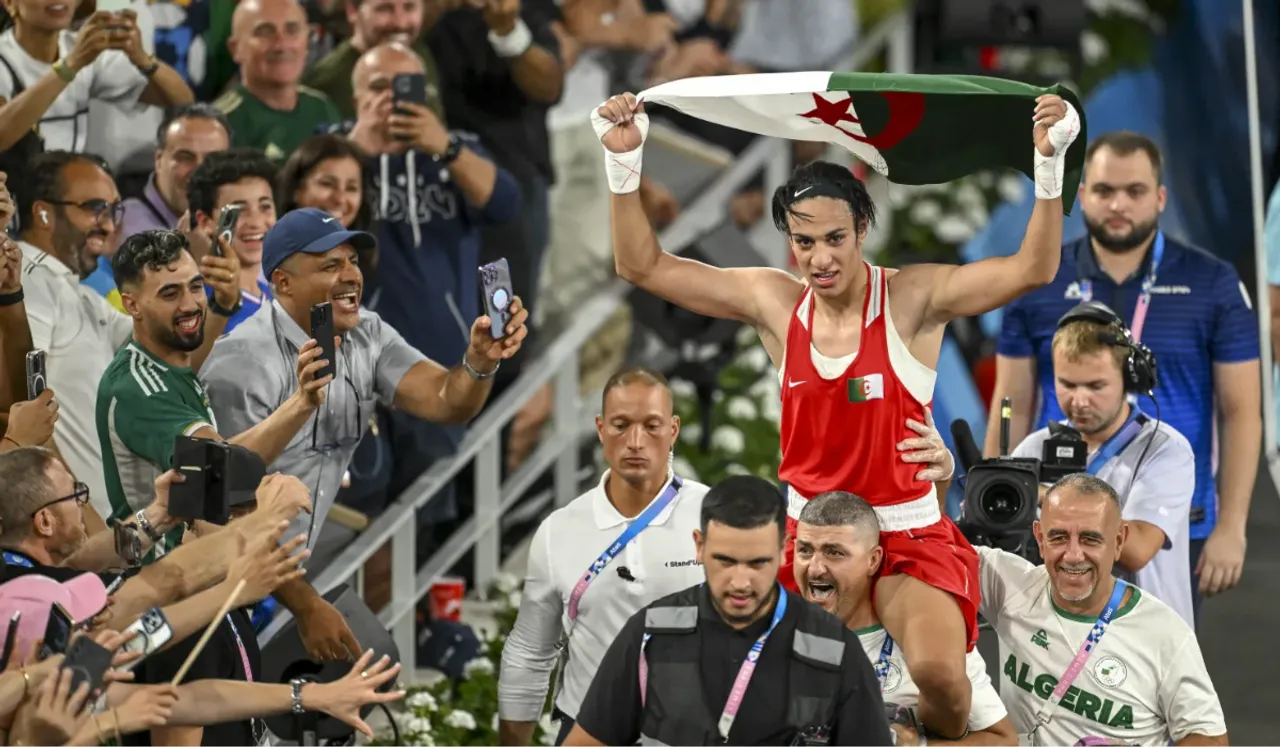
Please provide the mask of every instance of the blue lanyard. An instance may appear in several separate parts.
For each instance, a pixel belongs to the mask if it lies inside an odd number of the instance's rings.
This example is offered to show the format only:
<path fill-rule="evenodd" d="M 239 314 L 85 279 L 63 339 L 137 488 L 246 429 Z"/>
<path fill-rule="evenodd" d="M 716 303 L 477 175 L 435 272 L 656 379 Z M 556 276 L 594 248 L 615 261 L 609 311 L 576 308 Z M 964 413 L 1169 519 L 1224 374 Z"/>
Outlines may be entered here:
<path fill-rule="evenodd" d="M 875 671 L 880 683 L 881 689 L 883 690 L 890 666 L 890 659 L 892 655 L 894 647 L 894 641 L 886 629 L 885 632 L 885 638 L 877 661 L 875 665 Z"/>
<path fill-rule="evenodd" d="M 567 605 L 567 615 L 572 622 L 577 620 L 580 600 L 593 580 L 619 555 L 626 546 L 648 527 L 675 498 L 682 486 L 682 480 L 673 474 L 665 489 L 658 496 L 591 565 L 575 585 L 570 594 Z"/>
<path fill-rule="evenodd" d="M 739 670 L 734 682 L 718 723 L 718 730 L 724 742 L 728 743 L 728 734 L 733 725 L 760 656 L 767 641 L 785 615 L 788 595 L 785 589 L 778 585 L 778 599 L 769 627 L 753 644 Z M 648 669 L 645 648 L 653 635 L 644 633 L 642 640 L 639 668 L 639 678 L 642 707 L 645 703 L 647 692 Z"/>
<path fill-rule="evenodd" d="M 1143 281 L 1133 317 L 1129 325 L 1135 341 L 1140 341 L 1142 329 L 1145 323 L 1146 309 L 1149 307 L 1152 289 L 1156 282 L 1158 269 L 1162 261 L 1165 247 L 1165 237 L 1161 231 L 1157 231 L 1152 248 L 1152 261 L 1149 269 Z M 1091 279 L 1084 279 L 1079 282 L 1079 286 L 1082 302 L 1091 301 L 1093 296 Z"/>
<path fill-rule="evenodd" d="M 1122 451 L 1139 436 L 1145 424 L 1145 417 L 1140 423 L 1139 418 L 1142 414 L 1138 408 L 1131 406 L 1131 411 L 1123 426 L 1099 448 L 1085 469 L 1088 474 L 1096 476 L 1103 466 Z"/>
<path fill-rule="evenodd" d="M 31 568 L 35 567 L 33 563 L 30 559 L 12 552 L 6 551 L 3 554 L 3 559 L 5 564 Z"/>
<path fill-rule="evenodd" d="M 1112 620 L 1119 608 L 1128 584 L 1120 579 L 1116 579 L 1113 591 L 1106 605 L 1094 624 L 1086 639 L 1037 715 L 1037 720 L 1042 724 L 1048 724 L 1052 717 L 1050 711 L 1063 699 L 1103 636 L 1108 625 Z"/>

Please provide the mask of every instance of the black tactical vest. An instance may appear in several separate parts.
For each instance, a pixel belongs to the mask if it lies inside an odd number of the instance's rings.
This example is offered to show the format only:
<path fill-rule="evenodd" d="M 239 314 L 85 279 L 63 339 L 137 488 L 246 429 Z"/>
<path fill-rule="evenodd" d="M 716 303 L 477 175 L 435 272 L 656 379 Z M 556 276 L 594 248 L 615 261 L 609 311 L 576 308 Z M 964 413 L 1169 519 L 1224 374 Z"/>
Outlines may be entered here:
<path fill-rule="evenodd" d="M 646 633 L 652 636 L 645 650 L 648 672 L 640 745 L 724 745 L 718 731 L 719 710 L 709 712 L 701 685 L 698 635 L 699 599 L 704 592 L 701 584 L 661 600 L 646 610 Z M 834 721 L 841 680 L 841 665 L 844 653 L 843 627 L 838 619 L 794 597 L 791 601 L 798 613 L 789 676 L 787 723 L 796 735 L 828 732 Z M 770 683 L 753 678 L 752 687 L 768 687 Z M 780 645 L 772 637 L 768 645 Z"/>

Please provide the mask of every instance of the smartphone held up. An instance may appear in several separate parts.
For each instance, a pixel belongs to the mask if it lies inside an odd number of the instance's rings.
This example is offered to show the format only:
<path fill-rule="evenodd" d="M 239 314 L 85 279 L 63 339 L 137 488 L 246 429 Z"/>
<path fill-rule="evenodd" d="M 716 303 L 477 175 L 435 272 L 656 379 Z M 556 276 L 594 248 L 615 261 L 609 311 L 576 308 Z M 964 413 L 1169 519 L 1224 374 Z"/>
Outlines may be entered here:
<path fill-rule="evenodd" d="M 490 333 L 494 340 L 506 337 L 506 326 L 512 320 L 511 304 L 514 299 L 514 292 L 510 275 L 509 264 L 504 257 L 495 262 L 479 267 L 482 295 L 486 313 L 490 320 Z"/>

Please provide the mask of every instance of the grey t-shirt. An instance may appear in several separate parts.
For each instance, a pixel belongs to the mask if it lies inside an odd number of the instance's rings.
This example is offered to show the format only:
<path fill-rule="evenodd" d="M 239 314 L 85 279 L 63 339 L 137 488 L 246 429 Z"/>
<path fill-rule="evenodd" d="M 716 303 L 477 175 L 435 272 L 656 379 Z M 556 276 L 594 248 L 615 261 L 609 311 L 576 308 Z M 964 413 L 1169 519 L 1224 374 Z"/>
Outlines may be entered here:
<path fill-rule="evenodd" d="M 1189 560 L 1189 515 L 1195 487 L 1194 454 L 1186 438 L 1169 425 L 1150 418 L 1131 443 L 1099 469 L 1096 476 L 1110 484 L 1118 493 L 1122 503 L 1122 516 L 1125 520 L 1147 522 L 1161 529 L 1166 537 L 1165 543 L 1148 564 L 1134 575 L 1137 586 L 1153 595 L 1175 610 L 1194 629 Z M 1040 459 L 1049 431 L 1045 428 L 1031 434 L 1015 448 L 1012 456 Z M 1088 455 L 1090 464 L 1096 454 L 1095 450 Z"/>
<path fill-rule="evenodd" d="M 291 440 L 278 459 L 267 470 L 297 476 L 312 492 L 313 514 L 300 514 L 285 534 L 284 541 L 301 533 L 309 533 L 308 546 L 312 547 L 338 492 L 345 472 L 379 402 L 390 407 L 402 377 L 416 364 L 428 359 L 405 341 L 400 334 L 371 310 L 360 309 L 360 324 L 344 336 L 336 356 L 334 380 L 328 386 L 326 401 Z M 296 366 L 298 350 L 310 337 L 275 300 L 216 342 L 199 373 L 209 396 L 223 438 L 230 438 L 262 422 L 297 390 Z"/>

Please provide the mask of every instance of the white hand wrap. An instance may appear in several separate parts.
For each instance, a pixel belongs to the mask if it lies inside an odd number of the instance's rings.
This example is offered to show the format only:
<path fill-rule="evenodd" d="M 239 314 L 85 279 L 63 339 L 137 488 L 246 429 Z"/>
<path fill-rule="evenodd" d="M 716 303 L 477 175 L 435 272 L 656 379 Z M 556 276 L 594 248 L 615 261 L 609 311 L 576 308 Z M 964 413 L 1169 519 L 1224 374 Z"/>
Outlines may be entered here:
<path fill-rule="evenodd" d="M 643 146 L 649 127 L 649 116 L 645 113 L 636 113 L 633 119 L 633 124 L 639 131 L 641 138 L 641 145 L 631 151 L 623 153 L 614 153 L 605 148 L 605 160 L 606 172 L 610 190 L 616 194 L 628 194 L 639 190 L 643 152 Z M 599 138 L 603 139 L 616 125 L 599 114 L 598 107 L 592 110 L 590 117 L 593 127 Z"/>
<path fill-rule="evenodd" d="M 1035 191 L 1037 199 L 1051 199 L 1061 197 L 1064 177 L 1065 157 L 1068 146 L 1073 142 L 1080 132 L 1080 119 L 1078 113 L 1069 102 L 1065 102 L 1067 110 L 1066 116 L 1048 129 L 1048 138 L 1055 151 L 1053 156 L 1043 156 L 1038 148 L 1033 145 L 1034 157 L 1034 173 Z"/>

